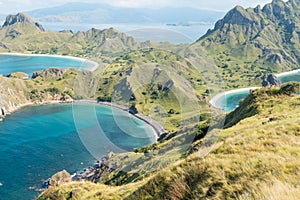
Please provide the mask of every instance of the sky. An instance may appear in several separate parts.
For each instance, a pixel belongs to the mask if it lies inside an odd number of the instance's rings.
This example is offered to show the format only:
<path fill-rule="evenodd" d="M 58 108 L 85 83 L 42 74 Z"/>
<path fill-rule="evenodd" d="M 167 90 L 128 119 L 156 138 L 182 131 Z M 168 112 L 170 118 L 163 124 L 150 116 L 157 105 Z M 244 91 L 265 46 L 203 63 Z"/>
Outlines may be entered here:
<path fill-rule="evenodd" d="M 254 7 L 259 4 L 262 6 L 267 3 L 271 2 L 271 0 L 0 0 L 0 14 L 14 14 L 18 12 L 24 11 L 28 11 L 40 8 L 51 7 L 64 4 L 68 2 L 75 2 L 96 3 L 94 2 L 102 3 L 106 3 L 114 6 L 127 7 L 131 7 L 156 8 L 172 6 L 173 7 L 183 7 L 181 6 L 197 8 L 214 10 L 223 11 L 227 11 L 237 5 L 240 5 L 244 7 Z"/>

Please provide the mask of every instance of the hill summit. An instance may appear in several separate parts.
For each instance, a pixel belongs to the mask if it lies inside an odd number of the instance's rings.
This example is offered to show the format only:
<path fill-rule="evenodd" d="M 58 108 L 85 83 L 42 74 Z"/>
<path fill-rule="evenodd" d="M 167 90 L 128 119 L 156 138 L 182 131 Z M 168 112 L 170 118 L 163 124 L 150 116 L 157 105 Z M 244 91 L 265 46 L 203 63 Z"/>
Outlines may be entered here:
<path fill-rule="evenodd" d="M 298 69 L 300 60 L 298 56 L 300 52 L 300 0 L 291 0 L 286 2 L 281 0 L 275 0 L 263 7 L 258 6 L 254 8 L 244 8 L 240 6 L 236 6 L 231 10 L 221 19 L 216 23 L 214 29 L 208 31 L 205 35 L 200 38 L 196 44 L 205 48 L 209 54 L 213 56 L 217 67 L 222 71 L 223 76 L 230 88 L 235 87 L 235 88 L 250 85 L 260 85 L 261 72 L 266 73 L 278 73 Z M 239 80 L 247 80 L 243 82 Z"/>
<path fill-rule="evenodd" d="M 3 25 L 3 27 L 6 27 L 11 26 L 18 23 L 26 23 L 35 25 L 40 31 L 44 31 L 44 28 L 40 24 L 33 21 L 34 20 L 29 17 L 29 16 L 24 13 L 18 13 L 15 15 L 9 15 L 7 16 L 5 21 Z"/>

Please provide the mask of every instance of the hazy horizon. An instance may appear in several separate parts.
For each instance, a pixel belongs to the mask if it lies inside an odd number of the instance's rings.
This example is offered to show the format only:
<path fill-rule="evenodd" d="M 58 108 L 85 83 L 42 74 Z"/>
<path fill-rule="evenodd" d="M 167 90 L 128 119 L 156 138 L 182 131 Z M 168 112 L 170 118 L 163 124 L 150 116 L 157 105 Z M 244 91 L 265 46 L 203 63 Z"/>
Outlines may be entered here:
<path fill-rule="evenodd" d="M 237 5 L 245 7 L 254 7 L 258 5 L 262 6 L 266 4 L 271 2 L 271 0 L 265 0 L 261 1 L 257 0 L 229 0 L 225 1 L 221 0 L 208 1 L 200 0 L 188 0 L 184 1 L 178 0 L 154 0 L 150 1 L 144 0 L 91 0 L 64 0 L 66 1 L 54 0 L 41 1 L 33 0 L 10 0 L 8 1 L 0 0 L 0 6 L 1 14 L 8 14 L 12 13 L 29 11 L 42 8 L 54 7 L 57 6 L 72 2 L 93 3 L 104 3 L 110 5 L 119 7 L 140 8 L 151 8 L 174 7 L 189 7 L 193 8 L 202 9 L 212 10 L 225 12 Z"/>

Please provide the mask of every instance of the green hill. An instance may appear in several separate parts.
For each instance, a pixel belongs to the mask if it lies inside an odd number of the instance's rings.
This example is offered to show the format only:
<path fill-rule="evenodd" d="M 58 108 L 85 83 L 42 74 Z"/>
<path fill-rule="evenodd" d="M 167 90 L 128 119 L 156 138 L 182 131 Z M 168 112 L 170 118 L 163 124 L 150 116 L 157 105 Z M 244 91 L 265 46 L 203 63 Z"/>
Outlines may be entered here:
<path fill-rule="evenodd" d="M 299 36 L 300 19 L 299 15 L 300 9 L 300 4 L 298 0 L 291 0 L 287 2 L 279 0 L 274 0 L 273 2 L 264 6 L 263 8 L 259 7 L 245 9 L 239 6 L 236 7 L 227 13 L 225 17 L 217 22 L 213 30 L 210 30 L 193 45 L 196 46 L 201 46 L 205 48 L 213 58 L 222 75 L 222 77 L 227 84 L 227 88 L 238 87 L 243 87 L 249 85 L 256 85 L 260 82 L 259 78 L 265 73 L 276 73 L 293 70 L 299 68 L 299 51 L 300 53 Z"/>
<path fill-rule="evenodd" d="M 28 75 L 23 73 L 13 73 L 8 77 L 0 76 L 0 92 L 1 96 L 0 107 L 4 109 L 6 113 L 0 113 L 0 120 L 3 114 L 7 114 L 15 111 L 24 106 L 34 104 L 49 103 L 52 101 L 68 101 L 73 99 L 71 98 L 76 98 L 73 88 L 78 76 L 81 74 L 91 73 L 90 72 L 80 71 L 73 69 L 61 70 L 63 69 L 49 69 L 39 72 L 35 73 L 34 78 L 27 81 Z"/>

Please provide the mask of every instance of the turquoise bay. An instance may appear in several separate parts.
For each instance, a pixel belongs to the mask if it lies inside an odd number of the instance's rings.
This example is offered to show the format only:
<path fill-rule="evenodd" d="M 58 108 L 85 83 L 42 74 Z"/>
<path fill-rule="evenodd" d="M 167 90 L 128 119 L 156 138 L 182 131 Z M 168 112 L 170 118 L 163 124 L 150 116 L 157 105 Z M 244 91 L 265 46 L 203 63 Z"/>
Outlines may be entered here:
<path fill-rule="evenodd" d="M 91 69 L 95 68 L 97 64 L 93 62 L 88 60 L 75 58 L 73 57 L 61 56 L 41 55 L 19 54 L 0 54 L 0 74 L 4 75 L 8 75 L 14 72 L 22 72 L 27 73 L 30 77 L 33 72 L 43 70 L 49 68 L 66 68 L 87 69 Z"/>
<path fill-rule="evenodd" d="M 125 112 L 101 105 L 87 104 L 80 104 L 54 104 L 48 105 L 27 107 L 7 117 L 4 121 L 0 123 L 0 181 L 3 185 L 0 188 L 0 196 L 2 200 L 27 199 L 31 199 L 38 195 L 38 192 L 32 191 L 27 188 L 32 187 L 40 187 L 43 181 L 58 171 L 65 169 L 70 172 L 74 172 L 94 163 L 96 158 L 90 154 L 81 141 L 77 131 L 81 131 L 81 134 L 96 131 L 98 126 L 102 128 L 104 133 L 96 133 L 110 141 L 113 145 L 108 145 L 103 142 L 97 145 L 98 158 L 106 154 L 111 150 L 118 148 L 124 151 L 150 144 L 155 141 L 155 136 L 152 128 L 144 122 L 139 120 Z M 97 120 L 96 124 L 89 116 L 94 113 Z M 73 115 L 80 111 L 81 114 L 77 116 L 75 121 Z M 128 134 L 124 129 L 132 131 L 135 135 Z"/>

